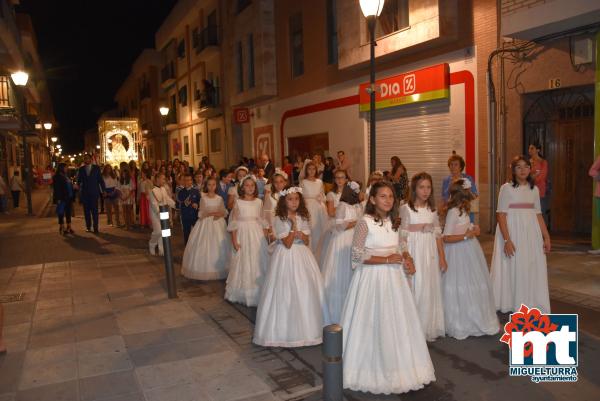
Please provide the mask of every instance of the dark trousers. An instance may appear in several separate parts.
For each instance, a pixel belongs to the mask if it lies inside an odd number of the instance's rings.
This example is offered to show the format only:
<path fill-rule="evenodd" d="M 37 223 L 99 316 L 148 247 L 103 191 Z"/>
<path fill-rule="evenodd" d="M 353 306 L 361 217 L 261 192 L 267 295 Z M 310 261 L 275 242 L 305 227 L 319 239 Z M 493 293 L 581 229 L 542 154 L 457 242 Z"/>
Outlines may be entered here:
<path fill-rule="evenodd" d="M 94 230 L 98 229 L 98 197 L 88 198 L 84 197 L 82 200 L 86 225 L 86 228 L 89 229 L 92 227 L 92 221 Z"/>
<path fill-rule="evenodd" d="M 69 226 L 71 223 L 72 209 L 73 201 L 71 200 L 67 200 L 69 201 L 64 201 L 65 205 L 64 212 L 61 216 L 61 214 L 58 215 L 58 221 L 60 225 L 64 224 L 65 217 L 66 218 L 66 222 Z"/>
<path fill-rule="evenodd" d="M 14 208 L 18 208 L 19 207 L 19 203 L 20 195 L 21 191 L 11 191 L 12 193 L 13 202 L 13 206 Z"/>
<path fill-rule="evenodd" d="M 193 218 L 181 218 L 181 221 L 183 229 L 184 240 L 184 244 L 187 244 L 189 236 L 193 227 L 197 220 L 197 216 Z"/>

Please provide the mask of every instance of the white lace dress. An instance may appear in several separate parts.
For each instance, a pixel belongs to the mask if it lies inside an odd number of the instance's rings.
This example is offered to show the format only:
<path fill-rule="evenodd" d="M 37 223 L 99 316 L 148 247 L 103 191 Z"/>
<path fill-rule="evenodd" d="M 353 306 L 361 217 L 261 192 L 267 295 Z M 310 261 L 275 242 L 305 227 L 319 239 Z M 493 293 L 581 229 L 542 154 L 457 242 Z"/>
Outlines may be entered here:
<path fill-rule="evenodd" d="M 387 219 L 382 224 L 374 221 L 372 216 L 365 215 L 357 224 L 353 237 L 352 250 L 352 264 L 354 272 L 344 306 L 341 321 L 344 335 L 343 356 L 343 376 L 344 388 L 378 394 L 402 393 L 423 388 L 427 384 L 435 380 L 434 370 L 421 326 L 414 323 L 419 319 L 412 294 L 402 265 L 392 264 L 371 265 L 362 263 L 374 256 L 386 256 L 399 251 L 399 232 L 392 229 L 391 221 Z"/>
<path fill-rule="evenodd" d="M 428 208 L 418 208 L 414 212 L 407 203 L 400 207 L 400 212 L 402 232 L 402 240 L 406 242 L 408 251 L 414 260 L 416 271 L 412 278 L 412 289 L 415 297 L 415 301 L 424 333 L 428 341 L 432 341 L 441 336 L 445 336 L 444 311 L 442 301 L 442 292 L 441 287 L 442 275 L 440 267 L 436 240 L 442 236 L 437 212 L 432 211 Z"/>
<path fill-rule="evenodd" d="M 257 306 L 260 290 L 268 266 L 269 258 L 266 239 L 263 230 L 266 226 L 262 212 L 262 201 L 258 198 L 249 201 L 240 199 L 236 200 L 229 220 L 228 231 L 237 231 L 237 240 L 240 245 L 239 252 L 232 247 L 229 270 L 225 291 L 225 299 L 249 306 Z"/>
<path fill-rule="evenodd" d="M 448 269 L 443 275 L 442 284 L 445 324 L 446 334 L 460 340 L 472 336 L 490 335 L 495 334 L 499 331 L 499 322 L 495 311 L 489 273 L 484 254 L 477 239 L 473 238 L 454 243 L 445 243 L 444 246 Z M 472 226 L 468 213 L 463 212 L 461 216 L 458 208 L 452 208 L 447 213 L 443 235 L 464 235 Z"/>
<path fill-rule="evenodd" d="M 289 249 L 280 241 L 289 235 L 291 228 L 291 221 L 283 221 L 277 216 L 272 223 L 277 242 L 270 263 L 269 270 L 263 285 L 258 306 L 253 343 L 264 346 L 289 347 L 299 347 L 321 344 L 323 326 L 330 323 L 327 306 L 325 300 L 321 275 L 315 259 L 312 253 L 302 240 L 296 239 Z M 296 222 L 298 230 L 310 236 L 310 229 L 307 221 L 297 217 Z"/>
<path fill-rule="evenodd" d="M 536 216 L 541 213 L 539 192 L 537 187 L 521 186 L 514 188 L 511 183 L 506 183 L 500 189 L 497 212 L 506 213 L 507 224 L 510 237 L 516 249 L 515 254 L 509 258 L 504 252 L 504 239 L 498 227 L 496 231 L 491 270 L 492 285 L 496 309 L 504 312 L 517 311 L 523 303 L 531 308 L 538 308 L 544 313 L 550 313 L 546 255 L 543 249 L 543 239 L 541 230 Z"/>
<path fill-rule="evenodd" d="M 326 298 L 332 322 L 339 323 L 341 318 L 341 313 L 352 276 L 351 260 L 352 258 L 352 243 L 355 228 L 346 229 L 351 222 L 357 222 L 362 215 L 362 210 L 360 204 L 350 205 L 345 202 L 340 202 L 336 210 L 335 225 L 331 228 L 333 233 L 322 266 L 322 272 L 324 281 Z"/>
<path fill-rule="evenodd" d="M 319 256 L 319 265 L 322 269 L 325 262 L 325 258 L 328 252 L 328 248 L 331 240 L 334 234 L 336 227 L 336 217 L 330 217 L 327 213 L 327 218 L 324 232 L 322 236 L 321 241 L 318 252 Z M 337 210 L 341 197 L 341 193 L 337 193 L 330 191 L 326 196 L 326 202 L 332 202 L 335 209 Z M 326 205 L 326 212 L 327 210 L 327 203 Z"/>
<path fill-rule="evenodd" d="M 326 228 L 327 218 L 327 211 L 324 203 L 325 199 L 323 183 L 319 178 L 313 181 L 307 179 L 301 180 L 301 185 L 306 205 L 310 215 L 310 222 L 311 234 L 310 247 L 317 260 L 319 260 L 319 250 L 321 238 Z"/>
<path fill-rule="evenodd" d="M 182 263 L 182 273 L 185 277 L 198 280 L 214 280 L 226 278 L 229 259 L 231 255 L 231 243 L 227 229 L 227 225 L 224 217 L 216 218 L 207 214 L 219 212 L 226 216 L 227 214 L 222 197 L 217 195 L 211 198 L 207 194 L 203 194 L 200 200 L 198 214 L 198 220 L 192 230 L 187 244 L 184 251 Z"/>

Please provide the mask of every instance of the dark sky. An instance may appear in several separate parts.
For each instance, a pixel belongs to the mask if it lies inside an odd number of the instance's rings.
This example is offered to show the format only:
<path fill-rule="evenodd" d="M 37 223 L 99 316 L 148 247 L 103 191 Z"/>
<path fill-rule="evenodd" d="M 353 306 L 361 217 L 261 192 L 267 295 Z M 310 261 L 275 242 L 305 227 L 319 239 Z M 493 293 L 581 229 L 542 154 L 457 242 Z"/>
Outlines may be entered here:
<path fill-rule="evenodd" d="M 30 14 L 37 35 L 39 51 L 46 73 L 58 125 L 57 132 L 66 154 L 83 149 L 83 134 L 85 130 L 95 127 L 99 115 L 114 106 L 113 98 L 117 90 L 129 73 L 133 62 L 144 48 L 154 47 L 154 34 L 177 0 L 21 0 L 21 4 L 16 11 Z"/>

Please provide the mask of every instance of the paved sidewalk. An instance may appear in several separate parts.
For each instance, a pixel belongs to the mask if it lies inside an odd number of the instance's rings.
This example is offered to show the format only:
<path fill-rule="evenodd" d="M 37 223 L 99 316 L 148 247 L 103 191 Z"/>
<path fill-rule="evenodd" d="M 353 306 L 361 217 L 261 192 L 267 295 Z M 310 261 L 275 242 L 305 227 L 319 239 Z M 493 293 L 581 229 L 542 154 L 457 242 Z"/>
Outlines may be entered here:
<path fill-rule="evenodd" d="M 202 400 L 213 401 L 298 399 L 320 390 L 320 379 L 288 351 L 252 346 L 251 339 L 253 326 L 245 317 L 223 300 L 219 283 L 186 285 L 179 293 L 181 299 L 169 300 L 165 296 L 162 259 L 143 255 L 113 255 L 80 261 L 51 263 L 0 269 L 0 294 L 24 292 L 24 298 L 21 302 L 5 303 L 6 323 L 5 335 L 10 353 L 0 358 L 0 400 L 70 401 L 75 400 L 145 400 L 149 401 Z"/>

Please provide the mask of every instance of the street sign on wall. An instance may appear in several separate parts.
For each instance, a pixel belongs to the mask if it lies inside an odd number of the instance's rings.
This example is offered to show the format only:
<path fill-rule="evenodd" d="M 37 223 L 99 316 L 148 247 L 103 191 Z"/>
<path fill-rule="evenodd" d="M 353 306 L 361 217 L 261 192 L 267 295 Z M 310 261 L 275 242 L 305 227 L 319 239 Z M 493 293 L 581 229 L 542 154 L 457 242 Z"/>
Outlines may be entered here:
<path fill-rule="evenodd" d="M 234 118 L 234 122 L 237 124 L 248 123 L 250 118 L 249 108 L 237 108 L 233 110 Z"/>
<path fill-rule="evenodd" d="M 380 109 L 414 103 L 447 98 L 449 97 L 449 65 L 445 63 L 375 81 L 376 82 L 377 91 L 376 94 L 376 109 Z M 362 83 L 359 88 L 359 95 L 360 101 L 359 107 L 360 111 L 369 111 L 370 107 L 370 96 L 368 90 L 370 83 Z"/>

